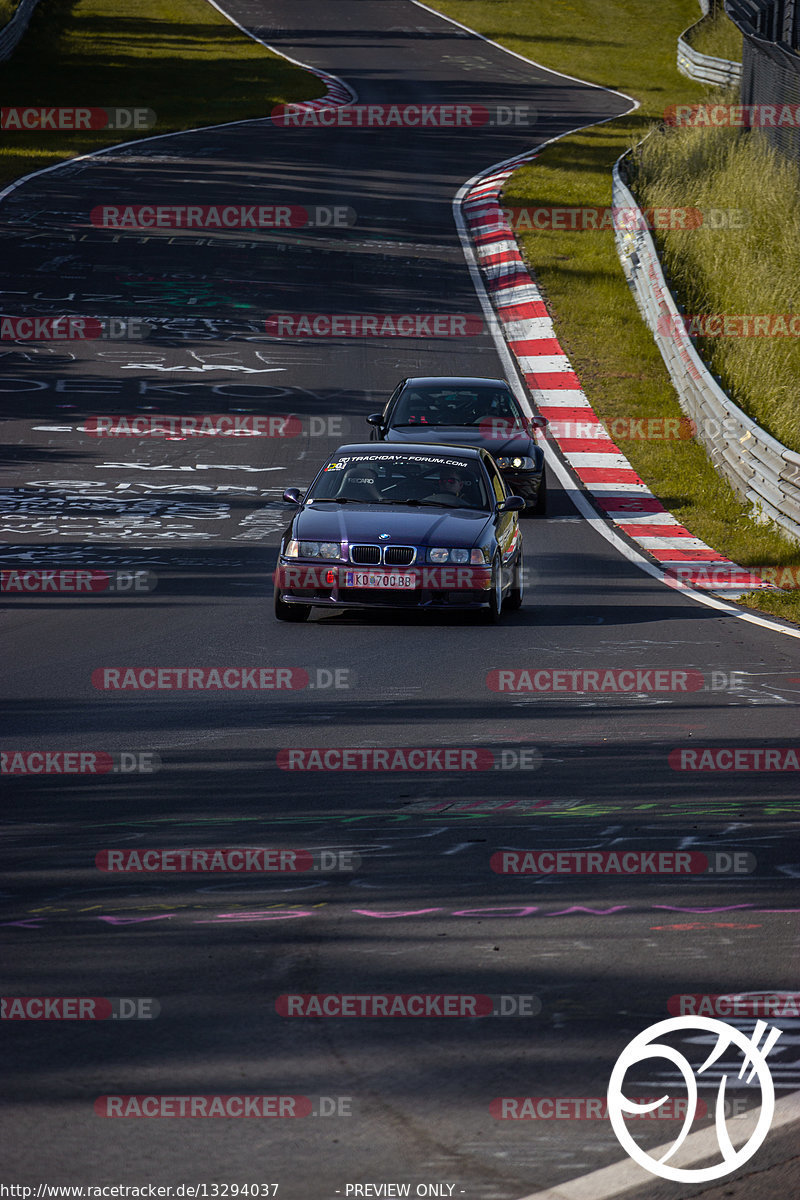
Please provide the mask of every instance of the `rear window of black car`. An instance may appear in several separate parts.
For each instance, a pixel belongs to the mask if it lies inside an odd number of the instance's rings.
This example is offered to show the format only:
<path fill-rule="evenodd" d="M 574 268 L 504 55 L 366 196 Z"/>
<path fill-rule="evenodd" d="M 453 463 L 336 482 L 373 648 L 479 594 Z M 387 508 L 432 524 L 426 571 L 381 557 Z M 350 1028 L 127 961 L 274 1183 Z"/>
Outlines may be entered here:
<path fill-rule="evenodd" d="M 407 388 L 398 399 L 390 418 L 391 425 L 426 425 L 473 426 L 492 418 L 515 425 L 523 426 L 524 418 L 511 392 L 505 387 L 458 387 L 415 386 Z"/>

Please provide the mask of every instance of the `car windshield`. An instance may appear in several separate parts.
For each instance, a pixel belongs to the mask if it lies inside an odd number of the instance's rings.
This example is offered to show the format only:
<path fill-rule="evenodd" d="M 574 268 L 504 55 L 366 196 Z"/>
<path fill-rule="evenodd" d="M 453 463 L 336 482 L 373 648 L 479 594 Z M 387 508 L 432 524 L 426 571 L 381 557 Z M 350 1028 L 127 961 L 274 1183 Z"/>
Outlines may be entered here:
<path fill-rule="evenodd" d="M 429 425 L 468 426 L 490 424 L 512 428 L 525 428 L 524 418 L 511 392 L 505 387 L 455 385 L 450 387 L 432 386 L 410 387 L 401 393 L 390 419 L 392 425 Z"/>
<path fill-rule="evenodd" d="M 377 452 L 341 456 L 327 463 L 308 493 L 307 502 L 316 502 L 424 505 L 476 509 L 489 512 L 493 507 L 483 470 L 478 460 L 438 455 L 414 455 L 386 452 Z"/>

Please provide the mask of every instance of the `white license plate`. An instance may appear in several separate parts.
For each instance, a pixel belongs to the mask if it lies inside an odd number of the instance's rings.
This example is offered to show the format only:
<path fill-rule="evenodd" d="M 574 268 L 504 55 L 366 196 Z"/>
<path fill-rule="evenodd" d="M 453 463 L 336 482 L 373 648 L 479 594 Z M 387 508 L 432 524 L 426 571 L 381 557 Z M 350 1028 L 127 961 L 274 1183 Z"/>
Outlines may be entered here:
<path fill-rule="evenodd" d="M 355 588 L 407 590 L 419 587 L 416 573 L 405 574 L 370 572 L 346 571 L 345 586 L 349 588 Z"/>

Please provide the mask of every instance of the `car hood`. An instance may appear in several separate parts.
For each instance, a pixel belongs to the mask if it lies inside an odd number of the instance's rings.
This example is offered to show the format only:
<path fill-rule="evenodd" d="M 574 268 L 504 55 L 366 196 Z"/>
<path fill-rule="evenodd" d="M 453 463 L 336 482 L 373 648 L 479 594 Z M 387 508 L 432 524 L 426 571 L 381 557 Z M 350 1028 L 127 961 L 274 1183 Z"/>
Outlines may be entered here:
<path fill-rule="evenodd" d="M 494 457 L 505 456 L 533 456 L 532 439 L 526 434 L 522 433 L 509 436 L 489 437 L 482 431 L 480 425 L 475 427 L 419 425 L 391 428 L 386 432 L 385 440 L 389 442 L 405 442 L 447 444 L 486 448 Z"/>
<path fill-rule="evenodd" d="M 294 516 L 290 536 L 300 540 L 379 543 L 378 534 L 389 533 L 384 544 L 438 545 L 468 547 L 480 541 L 484 528 L 492 521 L 491 514 L 475 510 L 396 506 L 352 503 L 345 505 L 323 503 L 319 506 L 305 506 Z"/>

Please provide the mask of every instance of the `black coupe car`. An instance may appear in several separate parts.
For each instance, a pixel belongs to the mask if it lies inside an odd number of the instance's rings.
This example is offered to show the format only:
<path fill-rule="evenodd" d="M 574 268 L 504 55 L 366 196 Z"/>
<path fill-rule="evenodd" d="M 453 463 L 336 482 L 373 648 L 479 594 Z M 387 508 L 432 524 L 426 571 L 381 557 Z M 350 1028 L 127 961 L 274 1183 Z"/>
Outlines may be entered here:
<path fill-rule="evenodd" d="M 402 380 L 390 397 L 383 412 L 369 415 L 366 419 L 373 427 L 372 439 L 391 442 L 408 441 L 482 447 L 490 451 L 501 471 L 509 491 L 525 498 L 527 512 L 540 517 L 546 515 L 547 485 L 543 450 L 536 438 L 536 432 L 547 428 L 545 417 L 525 417 L 506 380 L 460 377 L 422 377 Z"/>
<path fill-rule="evenodd" d="M 518 609 L 523 601 L 523 557 L 518 515 L 525 501 L 509 493 L 490 454 L 481 448 L 457 448 L 438 445 L 365 443 L 341 446 L 324 465 L 304 496 L 298 488 L 286 489 L 283 499 L 298 508 L 282 538 L 275 575 L 274 602 L 276 618 L 286 621 L 304 621 L 313 607 L 381 607 L 427 609 L 486 609 L 490 620 L 496 623 L 503 608 Z"/>

